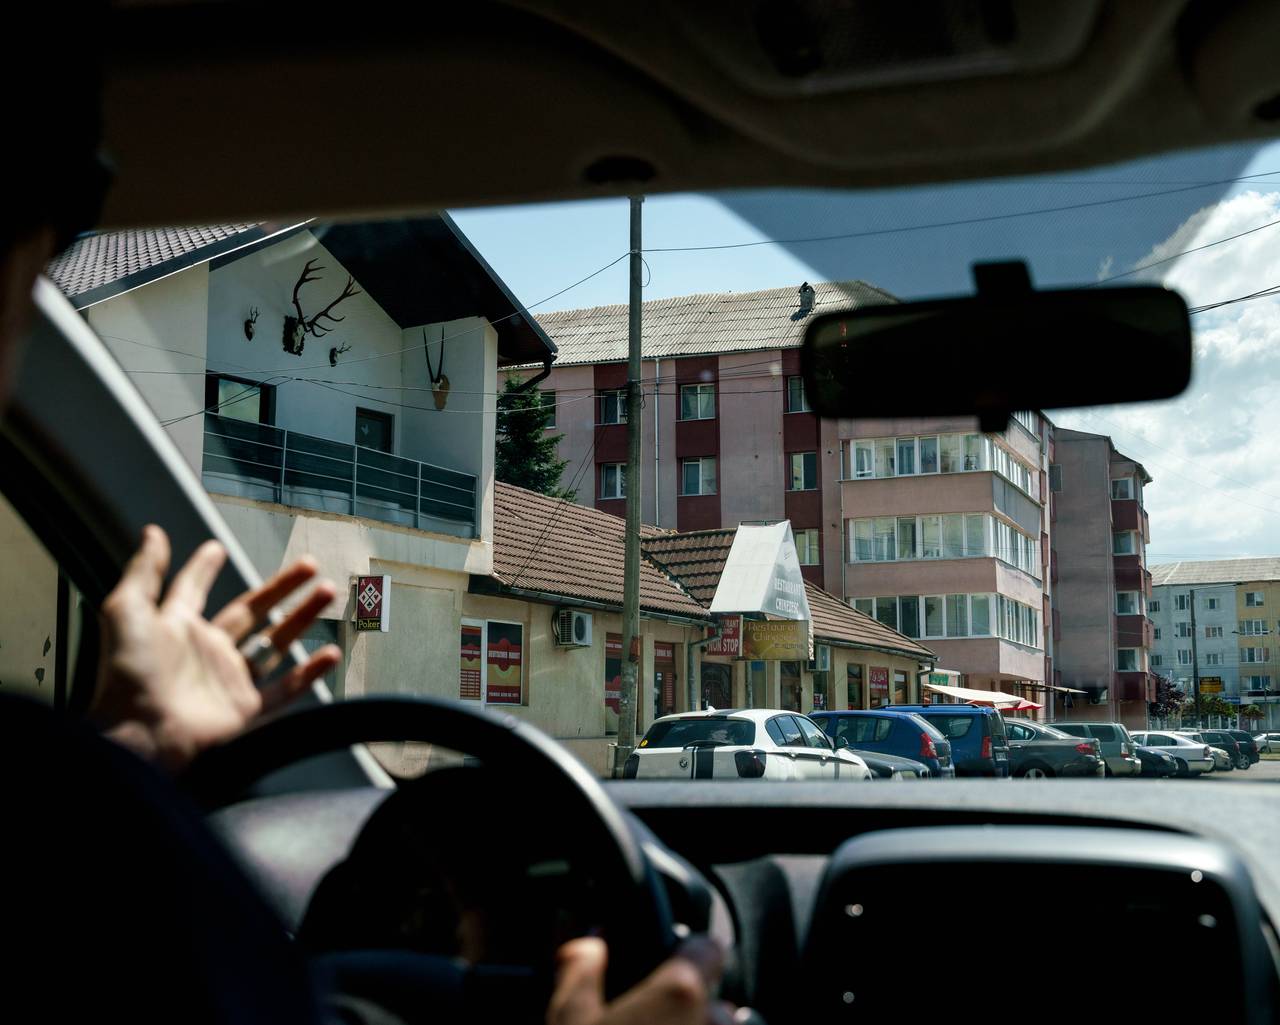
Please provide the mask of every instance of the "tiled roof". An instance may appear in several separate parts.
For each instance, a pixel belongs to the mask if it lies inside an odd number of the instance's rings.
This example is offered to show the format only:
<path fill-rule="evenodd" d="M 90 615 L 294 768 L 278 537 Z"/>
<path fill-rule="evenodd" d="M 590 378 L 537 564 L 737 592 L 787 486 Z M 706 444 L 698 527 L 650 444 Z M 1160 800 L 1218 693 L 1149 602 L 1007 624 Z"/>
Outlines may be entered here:
<path fill-rule="evenodd" d="M 690 594 L 704 604 L 710 604 L 734 540 L 736 528 L 670 534 L 662 534 L 642 539 L 642 553 L 646 559 L 657 564 L 669 575 L 679 581 Z M 913 657 L 932 658 L 934 653 L 918 643 L 858 611 L 811 582 L 806 581 L 806 590 L 816 638 L 849 644 L 891 649 Z"/>
<path fill-rule="evenodd" d="M 126 279 L 146 275 L 170 264 L 176 264 L 196 253 L 259 228 L 258 224 L 233 224 L 198 227 L 157 228 L 98 233 L 81 238 L 56 257 L 46 268 L 46 273 L 69 298 L 74 298 Z"/>
<path fill-rule="evenodd" d="M 1204 561 L 1183 561 L 1149 566 L 1153 585 L 1182 585 L 1250 582 L 1280 580 L 1280 557 Z"/>
<path fill-rule="evenodd" d="M 494 578 L 509 588 L 541 592 L 620 606 L 623 599 L 624 519 L 595 509 L 556 499 L 506 483 L 495 483 L 494 516 Z M 707 610 L 654 566 L 641 559 L 640 605 L 644 610 L 710 621 Z M 661 533 L 658 528 L 642 527 L 642 536 Z"/>
<path fill-rule="evenodd" d="M 666 357 L 800 347 L 808 321 L 814 314 L 898 301 L 895 297 L 861 280 L 814 284 L 815 298 L 812 314 L 801 315 L 798 288 L 792 286 L 745 293 L 701 293 L 644 302 L 642 320 L 642 354 L 644 358 Z M 537 321 L 558 346 L 557 366 L 626 360 L 628 345 L 628 308 L 625 303 L 536 314 Z"/>

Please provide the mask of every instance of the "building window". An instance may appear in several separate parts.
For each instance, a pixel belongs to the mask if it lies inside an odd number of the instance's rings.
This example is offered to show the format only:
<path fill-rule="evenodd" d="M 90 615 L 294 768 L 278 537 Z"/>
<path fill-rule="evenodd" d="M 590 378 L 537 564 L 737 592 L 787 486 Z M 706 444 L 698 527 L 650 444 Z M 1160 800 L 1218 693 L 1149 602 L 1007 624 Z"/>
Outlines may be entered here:
<path fill-rule="evenodd" d="M 393 452 L 394 430 L 394 419 L 392 415 L 378 411 L 357 408 L 355 415 L 355 442 L 358 446 L 388 453 Z"/>
<path fill-rule="evenodd" d="M 848 599 L 848 603 L 856 609 L 913 638 L 951 638 L 1000 636 L 1031 647 L 1042 647 L 1042 638 L 1038 634 L 1040 623 L 1040 611 L 998 595 L 984 594 L 911 595 Z M 993 613 L 1002 623 L 996 630 L 992 625 Z"/>
<path fill-rule="evenodd" d="M 949 594 L 946 599 L 946 615 L 947 637 L 961 637 L 968 636 L 968 596 L 964 594 Z"/>
<path fill-rule="evenodd" d="M 895 443 L 893 439 L 883 439 L 875 442 L 875 476 L 880 479 L 895 476 Z"/>
<path fill-rule="evenodd" d="M 1116 593 L 1116 613 L 1119 615 L 1137 615 L 1140 609 L 1139 593 L 1135 591 L 1121 591 Z"/>
<path fill-rule="evenodd" d="M 1148 611 L 1151 613 L 1155 613 L 1160 611 L 1160 604 L 1159 600 L 1152 600 L 1148 602 Z"/>
<path fill-rule="evenodd" d="M 808 402 L 804 387 L 803 377 L 798 376 L 789 376 L 787 380 L 786 412 L 810 412 L 811 408 Z"/>
<path fill-rule="evenodd" d="M 864 705 L 864 670 L 862 665 L 849 663 L 846 670 L 847 692 L 847 699 L 848 707 L 852 709 L 862 709 Z"/>
<path fill-rule="evenodd" d="M 1189 596 L 1186 594 L 1177 594 L 1174 599 L 1174 606 L 1177 611 L 1186 611 L 1189 607 Z"/>
<path fill-rule="evenodd" d="M 1266 620 L 1258 619 L 1250 619 L 1238 621 L 1238 633 L 1247 636 L 1259 636 L 1269 633 L 1269 631 Z"/>
<path fill-rule="evenodd" d="M 247 379 L 207 373 L 205 380 L 205 394 L 206 410 L 217 415 L 243 421 L 270 424 L 274 423 L 274 399 L 275 387 Z"/>
<path fill-rule="evenodd" d="M 1177 649 L 1177 661 L 1179 666 L 1189 666 L 1191 663 L 1191 653 L 1189 649 Z"/>
<path fill-rule="evenodd" d="M 1180 637 L 1190 637 L 1192 634 L 1190 623 L 1186 621 L 1175 622 L 1175 636 Z"/>
<path fill-rule="evenodd" d="M 794 491 L 816 490 L 818 486 L 817 473 L 817 452 L 805 452 L 803 453 L 790 453 L 789 458 L 789 478 L 787 490 Z"/>
<path fill-rule="evenodd" d="M 897 599 L 893 597 L 880 597 L 875 599 L 875 612 L 874 616 L 879 622 L 896 630 L 898 621 L 897 612 Z"/>
<path fill-rule="evenodd" d="M 801 565 L 818 565 L 820 561 L 820 531 L 816 528 L 802 529 L 794 533 L 799 561 Z"/>
<path fill-rule="evenodd" d="M 1264 607 L 1264 597 L 1262 592 L 1251 591 L 1245 593 L 1245 603 L 1246 607 Z"/>
<path fill-rule="evenodd" d="M 981 594 L 971 595 L 970 610 L 970 627 L 972 636 L 990 636 L 991 632 L 990 617 L 990 605 L 991 599 L 989 595 Z"/>
<path fill-rule="evenodd" d="M 1208 653 L 1205 657 L 1205 664 L 1211 666 L 1216 666 L 1220 665 L 1220 654 L 1216 653 Z"/>
<path fill-rule="evenodd" d="M 626 474 L 627 468 L 625 463 L 601 464 L 600 477 L 600 499 L 617 499 L 626 497 Z"/>
<path fill-rule="evenodd" d="M 916 466 L 916 439 L 912 438 L 897 439 L 897 475 L 915 475 L 917 471 Z"/>
<path fill-rule="evenodd" d="M 1032 411 L 1028 410 L 1026 411 L 1015 411 L 1012 415 L 1014 420 L 1020 424 L 1027 432 L 1034 436 L 1037 436 L 1037 421 L 1036 414 Z"/>
<path fill-rule="evenodd" d="M 1137 650 L 1132 648 L 1122 648 L 1116 650 L 1116 659 L 1117 671 L 1126 672 L 1130 672 L 1137 671 L 1138 665 Z"/>
<path fill-rule="evenodd" d="M 924 609 L 925 637 L 945 637 L 944 598 L 940 595 L 935 596 L 923 596 Z"/>
<path fill-rule="evenodd" d="M 1118 555 L 1128 555 L 1135 554 L 1135 550 L 1134 533 L 1130 531 L 1113 532 L 1113 554 Z"/>
<path fill-rule="evenodd" d="M 1060 464 L 1050 464 L 1049 469 L 1049 483 L 1051 492 L 1060 492 L 1063 490 L 1062 485 L 1062 469 Z"/>
<path fill-rule="evenodd" d="M 1269 648 L 1261 647 L 1246 647 L 1240 649 L 1240 663 L 1256 663 L 1269 662 Z"/>
<path fill-rule="evenodd" d="M 1153 668 L 1162 666 L 1162 656 L 1157 654 L 1150 655 L 1150 663 Z"/>
<path fill-rule="evenodd" d="M 1220 608 L 1220 599 L 1215 597 L 1210 597 L 1206 599 L 1206 608 L 1209 610 L 1216 610 Z"/>
<path fill-rule="evenodd" d="M 899 631 L 910 638 L 920 638 L 920 600 L 918 596 L 899 596 Z"/>
<path fill-rule="evenodd" d="M 874 477 L 874 447 L 871 441 L 857 441 L 852 443 L 851 450 L 853 454 L 852 472 L 846 474 L 856 479 Z"/>
<path fill-rule="evenodd" d="M 715 404 L 715 384 L 693 384 L 680 386 L 680 420 L 693 420 L 714 419 L 716 415 Z"/>
<path fill-rule="evenodd" d="M 681 460 L 681 496 L 715 495 L 717 488 L 717 457 L 708 456 L 699 458 Z"/>
<path fill-rule="evenodd" d="M 525 701 L 522 688 L 523 666 L 523 626 L 519 623 L 477 620 L 462 620 L 461 631 L 459 697 L 491 704 L 521 704 Z"/>
<path fill-rule="evenodd" d="M 540 404 L 547 413 L 548 418 L 546 424 L 546 428 L 553 428 L 557 427 L 557 412 L 556 391 L 540 391 Z"/>
<path fill-rule="evenodd" d="M 620 389 L 600 392 L 598 396 L 598 425 L 624 424 L 627 422 L 627 392 Z"/>
<path fill-rule="evenodd" d="M 1246 689 L 1253 691 L 1260 690 L 1270 690 L 1271 679 L 1270 675 L 1250 675 L 1242 677 L 1242 682 Z"/>
<path fill-rule="evenodd" d="M 1133 499 L 1133 480 L 1129 478 L 1111 479 L 1111 496 L 1113 500 Z"/>
<path fill-rule="evenodd" d="M 870 598 L 854 598 L 851 603 L 855 610 L 869 616 L 873 616 L 874 608 L 874 599 Z"/>
<path fill-rule="evenodd" d="M 939 468 L 938 455 L 938 440 L 936 436 L 918 438 L 919 460 L 919 474 L 936 474 Z"/>
<path fill-rule="evenodd" d="M 1206 638 L 1223 638 L 1223 626 L 1205 626 L 1205 634 Z"/>
<path fill-rule="evenodd" d="M 1155 627 L 1153 634 L 1154 640 L 1160 640 L 1162 633 L 1161 628 Z"/>

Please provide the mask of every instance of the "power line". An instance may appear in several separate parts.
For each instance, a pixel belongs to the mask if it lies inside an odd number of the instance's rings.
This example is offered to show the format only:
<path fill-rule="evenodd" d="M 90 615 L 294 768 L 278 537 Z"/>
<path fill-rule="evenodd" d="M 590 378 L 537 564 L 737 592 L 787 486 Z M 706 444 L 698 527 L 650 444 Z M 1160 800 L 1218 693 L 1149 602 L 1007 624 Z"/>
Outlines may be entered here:
<path fill-rule="evenodd" d="M 1172 254 L 1172 255 L 1137 266 L 1129 270 L 1108 276 L 1088 284 L 1082 287 L 1092 287 L 1122 278 L 1127 277 L 1172 261 L 1186 255 L 1201 251 L 1224 243 L 1229 242 L 1280 224 L 1280 218 L 1247 230 Z"/>
<path fill-rule="evenodd" d="M 766 239 L 749 242 L 651 248 L 644 249 L 647 253 L 706 251 L 739 249 L 770 245 L 791 245 L 883 236 L 1001 221 L 1053 213 L 1068 212 L 1176 194 L 1246 181 L 1254 178 L 1280 173 L 1274 170 L 1251 175 L 1205 182 L 1127 196 L 1094 200 L 1056 206 L 954 219 L 917 225 L 908 225 L 816 236 L 781 239 Z"/>
<path fill-rule="evenodd" d="M 1251 300 L 1280 294 L 1280 285 L 1274 285 L 1253 293 L 1196 307 L 1190 309 L 1189 313 L 1193 315 Z"/>

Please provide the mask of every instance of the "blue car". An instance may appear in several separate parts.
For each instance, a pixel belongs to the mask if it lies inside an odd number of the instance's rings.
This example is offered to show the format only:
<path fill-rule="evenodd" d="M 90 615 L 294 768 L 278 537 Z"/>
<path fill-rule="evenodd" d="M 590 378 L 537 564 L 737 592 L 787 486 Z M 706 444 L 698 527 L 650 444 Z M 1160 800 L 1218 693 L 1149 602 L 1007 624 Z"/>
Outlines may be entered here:
<path fill-rule="evenodd" d="M 952 754 L 956 775 L 1007 778 L 1010 774 L 1010 750 L 1004 720 L 1000 712 L 991 707 L 960 704 L 932 704 L 928 705 L 887 705 L 888 710 L 913 713 L 922 717 L 935 727 L 951 742 Z"/>
<path fill-rule="evenodd" d="M 816 711 L 809 715 L 835 741 L 846 740 L 850 749 L 907 758 L 926 764 L 935 778 L 954 776 L 952 746 L 942 733 L 922 717 L 911 712 L 876 710 Z"/>

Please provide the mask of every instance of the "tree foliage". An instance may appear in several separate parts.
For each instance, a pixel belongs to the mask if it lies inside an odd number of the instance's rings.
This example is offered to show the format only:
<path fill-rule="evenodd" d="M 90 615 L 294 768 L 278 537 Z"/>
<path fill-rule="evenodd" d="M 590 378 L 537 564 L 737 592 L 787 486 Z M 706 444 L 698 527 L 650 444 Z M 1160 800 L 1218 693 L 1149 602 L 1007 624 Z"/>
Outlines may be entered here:
<path fill-rule="evenodd" d="M 561 476 L 567 463 L 557 456 L 557 443 L 562 435 L 549 431 L 554 407 L 547 404 L 545 394 L 535 387 L 522 392 L 515 391 L 521 382 L 518 378 L 508 377 L 502 394 L 498 396 L 495 453 L 495 475 L 498 480 L 558 498 L 573 500 L 577 492 L 560 487 Z"/>
<path fill-rule="evenodd" d="M 1175 717 L 1181 714 L 1187 702 L 1186 696 L 1167 678 L 1160 676 L 1156 691 L 1156 700 L 1149 703 L 1149 709 L 1151 716 L 1160 719 L 1167 719 Z"/>

